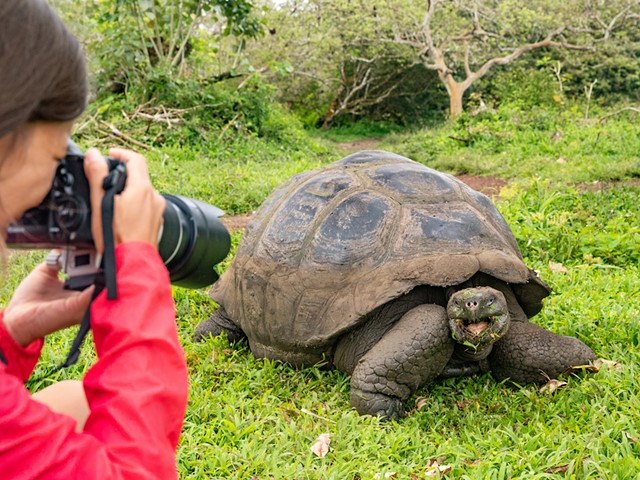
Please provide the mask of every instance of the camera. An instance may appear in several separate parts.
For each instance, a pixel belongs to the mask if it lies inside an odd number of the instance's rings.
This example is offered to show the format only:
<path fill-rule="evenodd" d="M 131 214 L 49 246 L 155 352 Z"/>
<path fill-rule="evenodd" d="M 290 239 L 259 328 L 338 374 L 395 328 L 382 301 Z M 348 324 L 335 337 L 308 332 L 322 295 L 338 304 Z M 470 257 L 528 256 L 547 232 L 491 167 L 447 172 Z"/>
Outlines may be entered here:
<path fill-rule="evenodd" d="M 91 227 L 91 209 L 89 185 L 83 169 L 84 154 L 77 145 L 69 140 L 67 153 L 58 166 L 51 189 L 40 204 L 24 213 L 21 219 L 9 225 L 7 233 L 7 245 L 11 248 L 34 249 L 60 249 L 61 253 L 52 253 L 47 259 L 47 263 L 59 265 L 67 274 L 66 288 L 80 290 L 92 284 L 101 270 L 101 258 L 95 250 Z M 171 284 L 189 288 L 202 288 L 215 282 L 219 276 L 213 268 L 226 257 L 230 249 L 230 234 L 219 219 L 225 213 L 215 206 L 193 199 L 177 195 L 164 194 L 166 206 L 159 238 L 159 253 L 170 274 Z M 120 184 L 117 188 L 118 194 L 123 188 L 126 181 L 126 166 L 118 160 L 106 157 L 110 175 L 114 173 Z"/>

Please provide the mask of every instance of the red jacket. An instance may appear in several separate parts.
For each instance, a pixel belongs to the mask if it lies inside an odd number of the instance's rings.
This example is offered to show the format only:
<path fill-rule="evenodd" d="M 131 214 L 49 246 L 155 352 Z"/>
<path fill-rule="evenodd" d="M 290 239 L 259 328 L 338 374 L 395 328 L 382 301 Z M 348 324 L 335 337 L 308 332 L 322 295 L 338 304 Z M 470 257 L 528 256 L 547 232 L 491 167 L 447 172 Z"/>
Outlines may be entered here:
<path fill-rule="evenodd" d="M 83 383 L 91 412 L 82 433 L 75 433 L 75 421 L 69 417 L 52 412 L 48 407 L 31 399 L 23 383 L 31 373 L 39 356 L 43 340 L 39 340 L 24 348 L 20 347 L 7 332 L 0 316 L 0 348 L 8 363 L 0 363 L 0 476 L 4 479 L 99 479 L 149 478 L 158 479 L 177 478 L 175 455 L 187 402 L 188 384 L 186 362 L 177 334 L 174 307 L 168 274 L 157 252 L 151 245 L 143 243 L 127 243 L 116 247 L 117 276 L 119 299 L 107 300 L 103 291 L 92 304 L 91 323 L 98 361 L 85 375 Z"/>

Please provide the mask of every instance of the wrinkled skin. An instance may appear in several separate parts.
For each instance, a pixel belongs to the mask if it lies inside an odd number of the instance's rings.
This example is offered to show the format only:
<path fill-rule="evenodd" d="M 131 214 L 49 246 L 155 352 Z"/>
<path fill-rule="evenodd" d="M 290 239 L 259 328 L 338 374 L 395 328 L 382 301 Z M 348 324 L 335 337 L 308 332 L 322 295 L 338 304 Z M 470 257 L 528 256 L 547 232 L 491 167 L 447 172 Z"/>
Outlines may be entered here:
<path fill-rule="evenodd" d="M 510 323 L 509 313 L 506 299 L 502 293 L 490 287 L 476 287 L 457 291 L 450 297 L 447 307 L 447 313 L 449 324 L 454 340 L 460 344 L 469 346 L 477 350 L 490 346 L 506 334 Z"/>
<path fill-rule="evenodd" d="M 325 353 L 334 367 L 351 376 L 351 404 L 359 413 L 375 415 L 385 418 L 400 418 L 404 413 L 404 401 L 418 389 L 439 377 L 469 375 L 489 371 L 499 380 L 510 379 L 514 384 L 541 383 L 560 374 L 571 366 L 588 363 L 596 358 L 587 346 L 575 338 L 559 336 L 527 321 L 521 321 L 522 315 L 512 322 L 513 311 L 519 307 L 507 301 L 502 292 L 490 287 L 482 286 L 450 292 L 448 301 L 440 289 L 418 289 L 386 305 L 374 312 L 355 329 L 339 338 L 334 347 Z M 224 331 L 232 342 L 243 340 L 246 335 L 226 317 L 224 309 L 220 308 L 211 318 L 201 323 L 196 331 L 196 339 L 219 334 Z"/>

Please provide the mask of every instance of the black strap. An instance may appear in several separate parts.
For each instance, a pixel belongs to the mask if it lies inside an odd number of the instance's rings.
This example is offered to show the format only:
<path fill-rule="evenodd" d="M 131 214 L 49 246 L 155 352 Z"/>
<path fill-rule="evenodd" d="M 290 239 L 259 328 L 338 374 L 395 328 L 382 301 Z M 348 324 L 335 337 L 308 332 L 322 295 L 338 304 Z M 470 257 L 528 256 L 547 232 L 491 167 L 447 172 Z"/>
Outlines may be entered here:
<path fill-rule="evenodd" d="M 104 288 L 104 283 L 97 279 L 95 285 L 95 289 L 92 295 L 91 302 L 84 315 L 82 321 L 74 339 L 72 345 L 65 361 L 54 369 L 53 373 L 63 368 L 68 367 L 76 363 L 79 357 L 82 344 L 90 329 L 90 321 L 91 305 L 95 299 Z"/>
<path fill-rule="evenodd" d="M 106 286 L 107 292 L 107 299 L 113 300 L 118 298 L 116 278 L 115 243 L 113 228 L 114 206 L 114 197 L 121 192 L 124 186 L 122 181 L 124 170 L 116 167 L 104 178 L 103 185 L 105 192 L 101 205 L 102 225 L 104 248 L 102 263 L 103 275 L 96 275 L 95 288 L 91 302 L 95 299 Z M 90 329 L 90 316 L 91 304 L 90 305 L 83 318 L 66 360 L 58 369 L 71 366 L 78 360 L 82 344 Z"/>
<path fill-rule="evenodd" d="M 29 384 L 39 381 L 50 376 L 63 368 L 71 366 L 77 362 L 83 342 L 90 329 L 91 304 L 106 286 L 108 299 L 117 299 L 117 293 L 115 251 L 115 242 L 113 228 L 114 204 L 114 197 L 123 190 L 126 172 L 124 165 L 119 165 L 108 173 L 103 182 L 105 193 L 101 205 L 103 242 L 104 242 L 104 252 L 102 262 L 102 274 L 97 274 L 94 283 L 95 287 L 90 304 L 84 315 L 69 352 L 65 361 L 43 376 L 28 381 Z"/>
<path fill-rule="evenodd" d="M 103 186 L 105 193 L 101 204 L 102 224 L 102 229 L 104 246 L 103 261 L 103 268 L 107 291 L 107 299 L 117 299 L 116 267 L 115 256 L 115 242 L 113 230 L 114 202 L 115 195 L 120 193 L 124 187 L 124 176 L 125 174 L 124 165 L 120 164 L 110 171 L 103 181 Z"/>
<path fill-rule="evenodd" d="M 6 365 L 8 364 L 8 362 L 2 351 L 0 349 L 0 361 Z"/>

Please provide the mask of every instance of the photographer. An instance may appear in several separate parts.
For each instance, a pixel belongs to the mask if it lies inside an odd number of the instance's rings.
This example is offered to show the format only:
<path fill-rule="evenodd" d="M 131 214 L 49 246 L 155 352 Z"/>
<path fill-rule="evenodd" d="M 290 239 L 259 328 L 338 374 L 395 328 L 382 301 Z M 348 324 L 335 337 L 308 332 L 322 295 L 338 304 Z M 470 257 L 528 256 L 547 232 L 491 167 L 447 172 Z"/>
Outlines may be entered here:
<path fill-rule="evenodd" d="M 177 334 L 169 275 L 156 249 L 165 201 L 151 186 L 144 157 L 126 150 L 113 148 L 109 154 L 127 165 L 126 189 L 116 197 L 113 226 L 116 248 L 116 267 L 119 297 L 110 301 L 102 291 L 91 305 L 91 323 L 98 360 L 81 381 L 63 381 L 31 396 L 23 385 L 35 366 L 46 335 L 79 323 L 92 298 L 93 286 L 81 292 L 64 291 L 57 271 L 41 263 L 18 287 L 0 317 L 0 464 L 3 478 L 176 478 L 175 454 L 187 401 L 187 368 Z M 4 239 L 8 224 L 42 201 L 51 186 L 58 163 L 65 155 L 72 122 L 85 109 L 86 77 L 83 55 L 77 41 L 43 0 L 1 0 L 0 5 L 0 225 Z M 84 170 L 91 188 L 92 228 L 97 250 L 102 250 L 100 203 L 103 195 L 102 182 L 109 168 L 97 150 L 87 151 Z"/>

